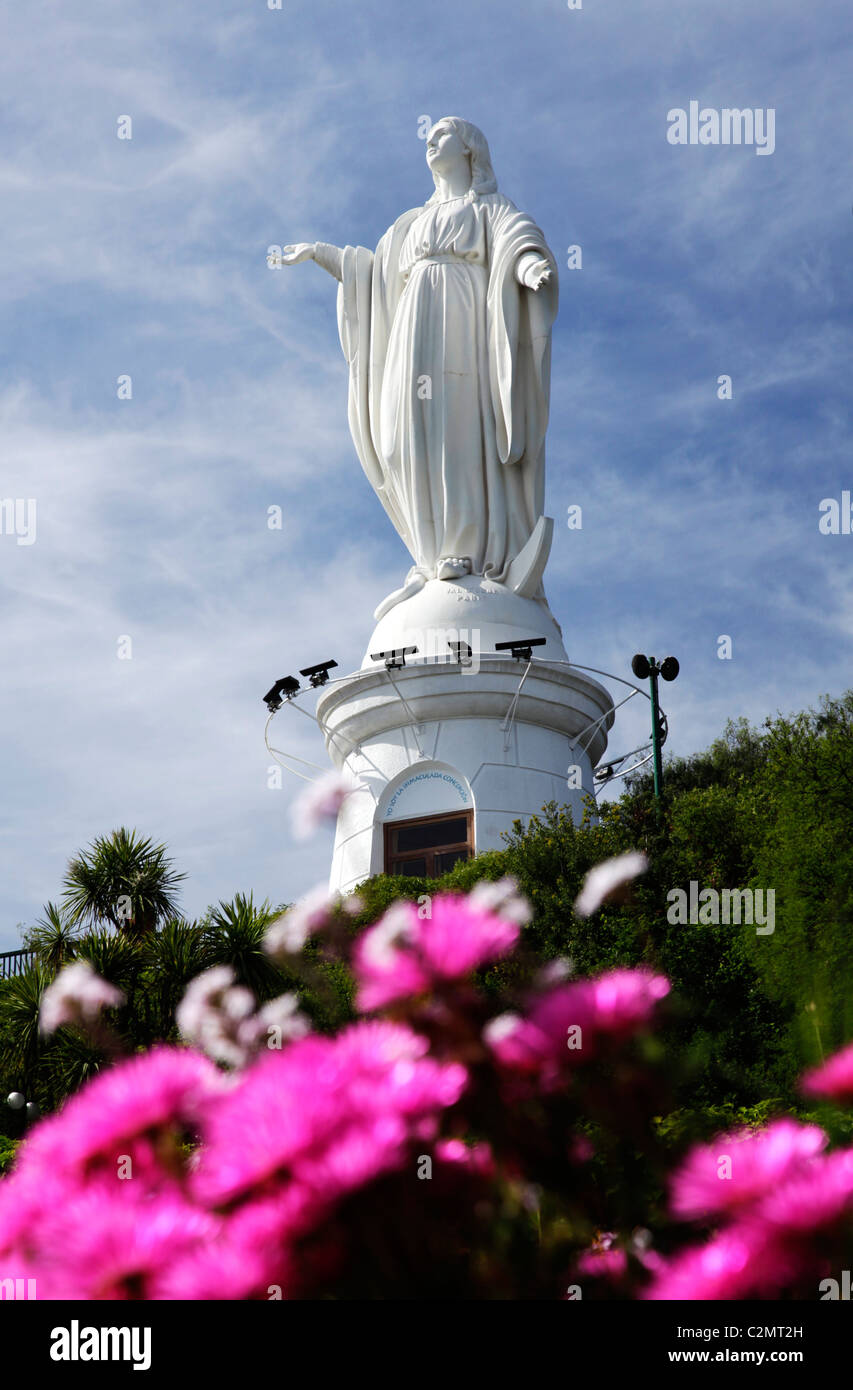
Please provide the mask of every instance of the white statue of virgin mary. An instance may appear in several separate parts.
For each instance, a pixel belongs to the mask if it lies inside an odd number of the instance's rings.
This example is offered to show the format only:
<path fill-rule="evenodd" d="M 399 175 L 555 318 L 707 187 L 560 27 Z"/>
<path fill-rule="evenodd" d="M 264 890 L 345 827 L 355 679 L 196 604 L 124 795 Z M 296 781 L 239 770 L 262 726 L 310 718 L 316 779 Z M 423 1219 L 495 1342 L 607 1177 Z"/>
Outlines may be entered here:
<path fill-rule="evenodd" d="M 338 320 L 341 343 L 349 368 L 349 426 L 362 467 L 415 562 L 404 585 L 383 604 L 377 615 L 432 580 L 478 575 L 542 600 L 544 469 L 544 443 L 549 409 L 551 328 L 558 306 L 557 266 L 539 227 L 498 190 L 486 139 L 477 127 L 456 117 L 444 117 L 431 128 L 425 152 L 436 190 L 424 205 L 403 213 L 384 234 L 375 250 L 315 243 L 284 247 L 281 262 L 291 265 L 311 257 L 338 280 Z"/>

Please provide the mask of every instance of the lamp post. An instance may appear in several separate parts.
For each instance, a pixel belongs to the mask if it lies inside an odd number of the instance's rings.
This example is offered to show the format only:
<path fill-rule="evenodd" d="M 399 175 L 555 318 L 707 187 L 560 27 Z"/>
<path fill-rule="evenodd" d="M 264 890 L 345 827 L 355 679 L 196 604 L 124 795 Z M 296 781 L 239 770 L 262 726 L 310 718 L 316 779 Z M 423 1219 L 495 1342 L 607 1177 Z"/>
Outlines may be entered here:
<path fill-rule="evenodd" d="M 13 1091 L 7 1095 L 7 1105 L 14 1111 L 19 1111 L 23 1109 L 25 1111 L 24 1122 L 32 1122 L 39 1118 L 40 1112 L 39 1108 L 36 1102 L 32 1101 L 27 1102 L 25 1097 L 21 1092 Z"/>
<path fill-rule="evenodd" d="M 658 677 L 662 676 L 664 680 L 672 681 L 678 676 L 680 667 L 676 658 L 669 656 L 661 663 L 657 663 L 655 658 L 636 653 L 631 664 L 633 673 L 639 679 L 649 678 L 650 684 L 650 695 L 652 711 L 652 743 L 654 759 L 654 794 L 659 807 L 662 794 L 663 773 L 662 767 L 658 694 Z"/>

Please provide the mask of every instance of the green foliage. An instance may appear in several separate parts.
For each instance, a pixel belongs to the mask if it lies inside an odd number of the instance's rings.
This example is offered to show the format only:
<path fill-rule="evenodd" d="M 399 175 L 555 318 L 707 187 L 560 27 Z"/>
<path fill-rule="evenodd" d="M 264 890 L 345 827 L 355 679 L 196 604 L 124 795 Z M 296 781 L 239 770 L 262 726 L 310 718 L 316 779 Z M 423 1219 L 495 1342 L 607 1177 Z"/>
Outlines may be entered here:
<path fill-rule="evenodd" d="M 819 712 L 811 711 L 767 724 L 767 763 L 751 791 L 754 821 L 762 827 L 754 855 L 753 884 L 776 891 L 776 929 L 772 936 L 747 939 L 750 955 L 770 995 L 786 1004 L 792 1012 L 791 1054 L 814 1063 L 853 1036 L 853 844 L 849 835 L 853 817 L 853 692 L 836 701 L 825 697 Z"/>
<path fill-rule="evenodd" d="M 20 1141 L 6 1136 L 0 1135 L 0 1176 L 4 1176 L 10 1172 L 14 1163 Z"/>
<path fill-rule="evenodd" d="M 95 926 L 107 923 L 139 937 L 154 929 L 158 922 L 175 915 L 177 906 L 176 888 L 186 876 L 174 870 L 164 845 L 154 845 L 151 839 L 138 836 L 136 832 L 121 828 L 108 836 L 97 838 L 90 847 L 71 860 L 66 871 L 63 904 L 70 914 L 72 922 Z M 129 900 L 129 916 L 122 911 L 122 900 Z"/>
<path fill-rule="evenodd" d="M 40 962 L 52 975 L 74 958 L 78 940 L 74 925 L 59 907 L 49 901 L 44 908 L 44 916 L 31 928 L 23 933 L 24 946 L 36 950 Z"/>
<path fill-rule="evenodd" d="M 237 982 L 251 989 L 260 1002 L 265 1002 L 282 992 L 282 975 L 263 950 L 263 941 L 267 928 L 277 914 L 268 901 L 256 906 L 251 893 L 247 897 L 239 892 L 230 903 L 220 901 L 217 907 L 209 910 L 203 929 L 203 938 L 211 964 L 226 964 L 233 969 Z"/>

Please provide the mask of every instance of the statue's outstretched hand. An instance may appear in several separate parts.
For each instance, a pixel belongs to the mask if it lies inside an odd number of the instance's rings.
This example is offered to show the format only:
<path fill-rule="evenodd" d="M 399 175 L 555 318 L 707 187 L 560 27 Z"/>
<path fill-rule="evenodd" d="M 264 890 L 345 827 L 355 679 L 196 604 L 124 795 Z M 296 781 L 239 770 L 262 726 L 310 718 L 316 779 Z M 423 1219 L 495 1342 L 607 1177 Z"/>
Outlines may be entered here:
<path fill-rule="evenodd" d="M 523 263 L 519 266 L 521 284 L 535 291 L 551 280 L 552 274 L 551 266 L 547 259 L 539 257 L 523 257 Z"/>
<path fill-rule="evenodd" d="M 298 243 L 291 245 L 283 246 L 281 254 L 281 265 L 295 265 L 306 260 L 314 258 L 315 243 Z"/>

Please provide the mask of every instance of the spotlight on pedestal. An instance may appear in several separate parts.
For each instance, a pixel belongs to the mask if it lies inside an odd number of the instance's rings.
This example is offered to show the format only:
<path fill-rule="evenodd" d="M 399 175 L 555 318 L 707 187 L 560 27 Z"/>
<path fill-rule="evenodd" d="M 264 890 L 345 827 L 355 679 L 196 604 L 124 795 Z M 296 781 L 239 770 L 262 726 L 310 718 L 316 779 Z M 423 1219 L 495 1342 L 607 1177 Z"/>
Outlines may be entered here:
<path fill-rule="evenodd" d="M 329 678 L 329 670 L 337 667 L 337 662 L 332 660 L 304 669 L 300 670 L 300 675 L 309 679 L 310 685 L 314 688 L 319 688 L 326 684 Z"/>
<path fill-rule="evenodd" d="M 472 649 L 469 643 L 459 641 L 449 641 L 448 645 L 451 649 L 454 655 L 454 659 L 462 665 L 470 665 L 472 660 Z"/>
<path fill-rule="evenodd" d="M 416 654 L 418 650 L 417 646 L 409 646 L 403 648 L 395 649 L 385 652 L 371 654 L 371 661 L 384 661 L 387 670 L 397 669 L 405 666 L 405 656 Z"/>
<path fill-rule="evenodd" d="M 539 638 L 509 640 L 495 644 L 495 651 L 502 651 L 509 650 L 513 658 L 520 660 L 532 660 L 532 648 L 545 645 L 547 640 L 544 636 Z"/>
<path fill-rule="evenodd" d="M 288 676 L 278 680 L 263 698 L 270 713 L 274 713 L 281 708 L 284 699 L 290 700 L 300 689 L 299 681 L 293 677 Z"/>

